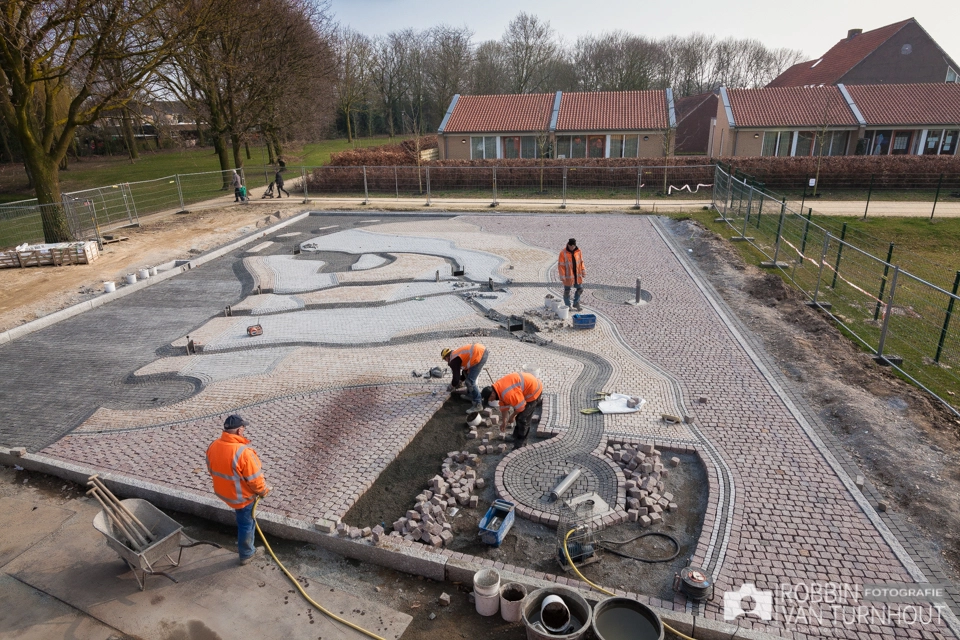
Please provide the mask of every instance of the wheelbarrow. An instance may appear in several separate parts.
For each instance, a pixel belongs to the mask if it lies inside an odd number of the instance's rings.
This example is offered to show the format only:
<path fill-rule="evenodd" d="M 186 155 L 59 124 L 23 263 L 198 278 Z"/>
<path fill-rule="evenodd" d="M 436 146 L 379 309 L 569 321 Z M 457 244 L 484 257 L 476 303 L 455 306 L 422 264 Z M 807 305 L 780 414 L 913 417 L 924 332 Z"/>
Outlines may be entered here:
<path fill-rule="evenodd" d="M 120 502 L 139 519 L 154 537 L 155 541 L 140 551 L 132 549 L 122 542 L 123 536 L 117 533 L 105 512 L 101 510 L 94 518 L 93 526 L 106 537 L 107 546 L 114 550 L 133 572 L 141 591 L 145 589 L 146 575 L 161 575 L 176 583 L 176 579 L 165 571 L 159 569 L 179 566 L 184 548 L 200 545 L 208 545 L 221 548 L 219 544 L 213 542 L 192 540 L 182 532 L 182 526 L 146 500 L 138 499 L 125 499 Z"/>

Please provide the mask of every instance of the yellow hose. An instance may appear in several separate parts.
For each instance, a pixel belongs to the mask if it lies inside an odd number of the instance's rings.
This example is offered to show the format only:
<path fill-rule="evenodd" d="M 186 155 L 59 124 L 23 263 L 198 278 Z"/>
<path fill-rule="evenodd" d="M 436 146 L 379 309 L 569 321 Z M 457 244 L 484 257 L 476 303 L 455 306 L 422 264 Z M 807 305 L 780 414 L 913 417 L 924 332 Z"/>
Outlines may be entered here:
<path fill-rule="evenodd" d="M 375 640 L 385 640 L 385 639 L 342 618 L 334 614 L 326 609 L 310 597 L 296 579 L 279 560 L 273 551 L 265 536 L 260 528 L 255 516 L 260 497 L 258 496 L 255 501 L 252 513 L 256 529 L 266 548 L 272 558 L 308 602 L 323 614 Z"/>
<path fill-rule="evenodd" d="M 603 593 L 615 597 L 614 593 L 588 580 L 578 569 L 574 563 L 569 553 L 568 542 L 570 535 L 576 531 L 576 529 L 572 529 L 566 533 L 564 538 L 563 551 L 567 562 L 569 566 L 579 578 L 595 589 Z M 682 633 L 671 627 L 661 620 L 663 627 L 683 640 L 695 640 L 695 639 Z"/>

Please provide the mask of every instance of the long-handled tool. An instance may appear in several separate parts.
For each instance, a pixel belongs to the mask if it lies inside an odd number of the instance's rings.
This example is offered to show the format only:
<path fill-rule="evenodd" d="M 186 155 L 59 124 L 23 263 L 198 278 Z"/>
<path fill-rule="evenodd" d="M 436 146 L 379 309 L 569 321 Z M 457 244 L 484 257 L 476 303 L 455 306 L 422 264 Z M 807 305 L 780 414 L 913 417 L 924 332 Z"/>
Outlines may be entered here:
<path fill-rule="evenodd" d="M 96 474 L 88 478 L 88 484 L 90 488 L 87 494 L 93 496 L 100 504 L 107 517 L 114 526 L 118 533 L 125 537 L 130 544 L 130 548 L 139 551 L 149 547 L 156 538 L 153 534 L 106 486 Z"/>
<path fill-rule="evenodd" d="M 126 539 L 131 549 L 140 552 L 146 546 L 128 527 L 119 517 L 113 509 L 103 500 L 96 487 L 87 490 L 87 495 L 91 495 L 100 503 L 103 510 L 109 519 L 115 530 Z"/>
<path fill-rule="evenodd" d="M 135 524 L 138 529 L 148 541 L 152 541 L 156 539 L 151 531 L 108 489 L 103 481 L 99 479 L 99 474 L 94 474 L 88 478 L 88 484 L 94 484 L 100 491 L 111 503 L 115 505 L 115 509 L 119 511 Z"/>

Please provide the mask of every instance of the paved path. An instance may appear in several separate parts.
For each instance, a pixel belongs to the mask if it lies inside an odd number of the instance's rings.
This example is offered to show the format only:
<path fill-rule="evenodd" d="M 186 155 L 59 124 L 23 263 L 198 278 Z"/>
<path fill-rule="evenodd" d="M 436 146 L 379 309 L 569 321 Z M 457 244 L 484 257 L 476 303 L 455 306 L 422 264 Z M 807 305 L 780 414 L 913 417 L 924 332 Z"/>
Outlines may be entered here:
<path fill-rule="evenodd" d="M 532 363 L 542 369 L 547 397 L 540 432 L 559 435 L 507 455 L 498 471 L 498 485 L 539 520 L 556 523 L 557 509 L 543 494 L 574 465 L 584 472 L 576 491 L 594 490 L 623 516 L 623 475 L 602 453 L 608 440 L 654 443 L 661 450 L 696 451 L 707 468 L 709 505 L 693 562 L 716 580 L 717 597 L 705 606 L 650 600 L 654 604 L 723 620 L 723 592 L 750 583 L 775 591 L 779 585 L 852 584 L 925 581 L 926 577 L 904 547 L 845 472 L 841 452 L 830 449 L 758 347 L 653 217 L 484 215 L 456 218 L 383 217 L 360 232 L 352 229 L 357 218 L 312 216 L 205 265 L 0 348 L 0 372 L 23 383 L 0 390 L 1 443 L 26 446 L 66 463 L 84 464 L 203 501 L 211 498 L 202 453 L 227 413 L 243 412 L 276 492 L 264 510 L 305 522 L 341 517 L 413 438 L 443 399 L 443 383 L 411 377 L 410 371 L 436 366 L 439 349 L 481 331 L 492 354 L 488 369 L 496 376 Z M 555 253 L 571 235 L 578 238 L 587 262 L 589 288 L 583 303 L 600 317 L 596 331 L 543 331 L 547 344 L 517 341 L 485 311 L 514 315 L 541 307 L 547 291 L 556 293 Z M 742 616 L 740 626 L 801 637 L 950 637 L 945 625 L 872 624 L 866 619 L 800 625 L 789 600 L 771 622 Z M 640 394 L 648 401 L 639 413 L 620 416 L 585 416 L 579 412 L 600 388 Z M 481 283 L 494 279 L 502 292 L 479 298 L 477 287 L 462 288 L 444 271 L 439 282 L 415 282 L 437 259 L 454 261 Z M 259 339 L 244 335 L 250 316 L 223 317 L 227 304 L 244 314 L 257 313 L 266 331 Z M 330 273 L 328 254 L 290 256 L 303 241 L 323 252 L 347 252 Z M 622 304 L 639 276 L 649 302 L 638 307 Z M 660 413 L 692 416 L 690 424 L 666 425 Z M 186 334 L 205 347 L 199 355 L 185 354 Z M 255 294 L 267 282 L 284 284 L 274 294 Z"/>

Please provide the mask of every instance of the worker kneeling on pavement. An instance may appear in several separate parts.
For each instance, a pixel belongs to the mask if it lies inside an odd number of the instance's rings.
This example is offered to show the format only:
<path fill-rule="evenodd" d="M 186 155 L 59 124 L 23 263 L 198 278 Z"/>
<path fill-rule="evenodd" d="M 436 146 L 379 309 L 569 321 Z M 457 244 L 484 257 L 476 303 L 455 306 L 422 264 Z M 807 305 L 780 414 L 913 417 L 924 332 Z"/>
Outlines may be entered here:
<path fill-rule="evenodd" d="M 218 497 L 235 510 L 238 533 L 238 548 L 240 564 L 245 564 L 263 550 L 254 546 L 254 521 L 252 513 L 256 496 L 265 497 L 272 489 L 266 485 L 259 457 L 244 434 L 247 424 L 240 415 L 231 415 L 226 418 L 221 436 L 210 445 L 206 453 L 207 467 L 212 478 L 214 491 Z"/>
<path fill-rule="evenodd" d="M 469 413 L 482 410 L 480 391 L 477 386 L 477 380 L 487 360 L 487 352 L 484 345 L 477 343 L 462 346 L 454 350 L 445 347 L 441 352 L 441 356 L 448 364 L 452 371 L 453 379 L 447 390 L 453 391 L 461 386 L 461 376 L 465 382 L 468 395 L 473 405 L 466 411 Z"/>
<path fill-rule="evenodd" d="M 542 382 L 536 377 L 529 373 L 524 372 L 509 374 L 494 382 L 492 386 L 485 387 L 481 393 L 484 404 L 488 404 L 492 400 L 498 400 L 501 416 L 500 431 L 505 432 L 506 428 L 515 421 L 514 437 L 518 442 L 523 440 L 527 437 L 530 423 L 534 411 L 542 405 Z"/>

